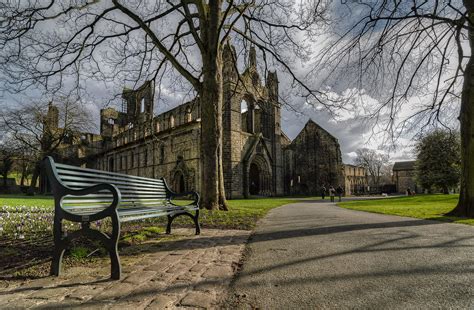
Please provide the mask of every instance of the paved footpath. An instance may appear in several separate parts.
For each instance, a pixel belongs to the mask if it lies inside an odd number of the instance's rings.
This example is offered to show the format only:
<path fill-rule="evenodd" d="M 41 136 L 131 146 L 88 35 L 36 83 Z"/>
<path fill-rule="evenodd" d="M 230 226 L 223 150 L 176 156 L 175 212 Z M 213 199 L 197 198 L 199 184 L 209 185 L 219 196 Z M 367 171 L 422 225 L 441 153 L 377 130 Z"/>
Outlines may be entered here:
<path fill-rule="evenodd" d="M 172 240 L 149 246 L 145 253 L 136 255 L 130 260 L 126 255 L 122 255 L 123 276 L 121 281 L 112 281 L 108 279 L 110 267 L 108 260 L 99 266 L 84 268 L 78 267 L 66 268 L 64 276 L 59 277 L 48 277 L 26 281 L 0 281 L 0 309 L 24 309 L 28 308 L 45 309 L 171 309 L 216 308 L 225 293 L 234 274 L 250 232 L 233 230 L 215 230 L 203 229 L 201 236 L 194 236 L 192 229 L 174 229 Z M 137 248 L 146 246 L 137 244 Z"/>
<path fill-rule="evenodd" d="M 346 210 L 329 203 L 308 202 L 289 205 L 272 210 L 260 224 L 249 242 L 243 267 L 232 285 L 229 300 L 223 305 L 227 308 L 262 309 L 460 309 L 474 309 L 474 227 L 468 226 Z"/>

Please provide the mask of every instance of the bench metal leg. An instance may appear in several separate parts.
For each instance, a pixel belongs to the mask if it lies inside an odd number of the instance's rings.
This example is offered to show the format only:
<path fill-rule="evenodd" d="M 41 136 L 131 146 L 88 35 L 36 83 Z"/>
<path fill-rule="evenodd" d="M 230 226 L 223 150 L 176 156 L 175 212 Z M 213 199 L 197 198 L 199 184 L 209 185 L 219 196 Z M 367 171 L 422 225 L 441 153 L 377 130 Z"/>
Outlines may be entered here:
<path fill-rule="evenodd" d="M 168 219 L 166 231 L 166 234 L 170 234 L 171 232 L 171 224 L 174 218 L 173 216 L 169 215 L 167 217 Z"/>
<path fill-rule="evenodd" d="M 192 218 L 194 222 L 196 231 L 195 234 L 198 235 L 200 234 L 199 214 L 199 210 L 196 210 L 196 214 L 194 215 L 188 212 L 179 213 L 174 215 L 168 215 L 168 221 L 166 230 L 166 234 L 170 234 L 171 232 L 171 225 L 174 219 L 179 216 L 184 215 L 188 216 Z"/>
<path fill-rule="evenodd" d="M 62 264 L 62 260 L 65 249 L 54 249 L 52 262 L 51 265 L 50 275 L 55 276 L 59 276 L 61 272 Z"/>
<path fill-rule="evenodd" d="M 50 275 L 59 276 L 61 272 L 62 259 L 66 248 L 64 240 L 62 238 L 62 220 L 59 216 L 55 216 L 54 219 L 53 234 L 54 242 L 54 246 L 52 262 L 51 264 Z"/>
<path fill-rule="evenodd" d="M 199 210 L 196 210 L 195 215 L 193 218 L 195 224 L 196 230 L 195 234 L 198 235 L 200 235 L 200 231 L 199 216 Z"/>
<path fill-rule="evenodd" d="M 111 261 L 111 279 L 119 280 L 121 276 L 121 268 L 120 261 L 118 253 L 118 241 L 120 233 L 120 225 L 117 217 L 112 216 L 112 235 L 109 237 L 104 233 L 89 227 L 89 223 L 82 223 L 83 227 L 81 230 L 74 232 L 74 235 L 71 235 L 71 238 L 76 238 L 81 235 L 86 235 L 89 239 L 96 240 L 100 240 L 107 250 Z"/>
<path fill-rule="evenodd" d="M 118 245 L 120 233 L 120 222 L 118 218 L 118 214 L 116 212 L 112 217 L 112 233 L 109 244 L 108 249 L 111 262 L 111 278 L 117 280 L 121 279 L 121 268 L 120 259 L 118 253 Z"/>
<path fill-rule="evenodd" d="M 71 244 L 72 240 L 76 239 L 82 236 L 85 236 L 92 240 L 100 240 L 107 250 L 108 250 L 111 262 L 111 278 L 114 279 L 119 280 L 121 276 L 121 266 L 118 251 L 118 244 L 120 233 L 120 224 L 117 213 L 115 213 L 111 215 L 112 221 L 112 233 L 110 237 L 100 231 L 90 228 L 90 222 L 85 222 L 81 223 L 81 229 L 70 233 L 67 237 L 62 237 L 61 220 L 55 216 L 54 225 L 54 234 L 55 248 L 53 254 L 53 258 L 51 266 L 51 275 L 59 276 L 61 272 L 61 265 L 63 256 L 66 248 Z"/>

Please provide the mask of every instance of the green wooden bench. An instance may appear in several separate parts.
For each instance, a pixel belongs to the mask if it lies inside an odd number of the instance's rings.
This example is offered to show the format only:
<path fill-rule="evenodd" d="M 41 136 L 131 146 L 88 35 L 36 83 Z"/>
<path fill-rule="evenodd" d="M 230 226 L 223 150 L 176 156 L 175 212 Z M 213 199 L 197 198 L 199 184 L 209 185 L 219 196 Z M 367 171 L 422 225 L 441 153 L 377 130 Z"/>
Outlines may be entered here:
<path fill-rule="evenodd" d="M 111 279 L 120 279 L 121 273 L 121 267 L 118 252 L 118 242 L 120 234 L 120 223 L 164 216 L 168 219 L 166 233 L 170 234 L 172 221 L 178 216 L 185 215 L 193 219 L 196 229 L 196 234 L 200 234 L 199 217 L 199 196 L 196 192 L 180 193 L 175 193 L 169 189 L 164 179 L 152 179 L 78 167 L 74 166 L 56 163 L 51 157 L 46 157 L 43 161 L 43 168 L 47 175 L 55 202 L 55 211 L 53 232 L 54 238 L 54 249 L 50 275 L 60 276 L 62 256 L 73 240 L 81 236 L 101 240 L 109 253 L 111 261 Z M 111 217 L 112 225 L 112 231 L 110 235 L 91 228 L 89 223 Z M 63 234 L 62 220 L 81 223 L 81 229 L 68 234 Z M 194 200 L 191 204 L 182 206 L 174 204 L 172 198 L 192 196 Z"/>

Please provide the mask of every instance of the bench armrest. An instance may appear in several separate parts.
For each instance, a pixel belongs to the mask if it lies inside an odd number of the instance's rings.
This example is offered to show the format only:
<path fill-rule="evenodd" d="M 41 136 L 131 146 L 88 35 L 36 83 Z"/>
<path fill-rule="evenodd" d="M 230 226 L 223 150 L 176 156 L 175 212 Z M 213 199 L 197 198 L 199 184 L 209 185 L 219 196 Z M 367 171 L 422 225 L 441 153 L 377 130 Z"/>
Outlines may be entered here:
<path fill-rule="evenodd" d="M 55 212 L 67 213 L 62 207 L 62 200 L 66 195 L 81 196 L 97 193 L 102 190 L 106 190 L 111 192 L 113 196 L 113 199 L 110 205 L 104 210 L 97 213 L 93 218 L 100 217 L 104 215 L 110 214 L 115 211 L 119 204 L 121 199 L 121 194 L 119 190 L 115 185 L 106 183 L 97 184 L 92 186 L 77 190 L 70 188 L 62 183 L 55 166 L 54 161 L 51 157 L 46 157 L 42 163 L 42 167 L 46 173 L 50 184 L 55 201 Z M 66 218 L 67 220 L 78 221 L 79 217 L 70 213 Z"/>
<path fill-rule="evenodd" d="M 160 178 L 162 179 L 166 189 L 167 193 L 167 198 L 171 204 L 178 206 L 172 202 L 172 200 L 174 197 L 193 196 L 194 196 L 194 201 L 190 204 L 188 204 L 188 206 L 193 205 L 195 205 L 199 207 L 200 197 L 198 193 L 194 191 L 190 191 L 182 193 L 177 193 L 171 190 L 168 185 L 165 179 L 164 178 Z"/>
<path fill-rule="evenodd" d="M 170 191 L 169 194 L 170 195 L 169 199 L 171 204 L 176 205 L 171 200 L 176 197 L 191 196 L 195 197 L 194 198 L 193 202 L 187 205 L 194 205 L 199 206 L 200 197 L 198 193 L 194 191 L 192 191 L 181 193 L 177 193 Z"/>
<path fill-rule="evenodd" d="M 65 219 L 75 222 L 89 222 L 98 220 L 104 218 L 108 216 L 112 216 L 116 211 L 121 199 L 121 195 L 119 189 L 115 185 L 106 183 L 103 183 L 95 185 L 89 187 L 78 190 L 75 190 L 65 186 L 61 189 L 59 194 L 54 193 L 56 209 L 55 212 L 63 215 Z M 113 200 L 106 208 L 89 215 L 79 215 L 69 212 L 63 208 L 62 204 L 62 200 L 66 195 L 81 196 L 85 196 L 89 194 L 93 194 L 105 190 L 112 192 Z"/>
<path fill-rule="evenodd" d="M 61 200 L 65 195 L 81 196 L 85 196 L 91 194 L 97 193 L 100 191 L 106 190 L 111 192 L 113 196 L 113 199 L 110 205 L 107 209 L 111 208 L 116 209 L 121 199 L 121 194 L 119 190 L 115 185 L 107 183 L 98 184 L 78 190 L 75 190 L 65 186 L 62 186 L 61 193 L 57 196 Z M 57 197 L 55 192 L 54 196 Z"/>

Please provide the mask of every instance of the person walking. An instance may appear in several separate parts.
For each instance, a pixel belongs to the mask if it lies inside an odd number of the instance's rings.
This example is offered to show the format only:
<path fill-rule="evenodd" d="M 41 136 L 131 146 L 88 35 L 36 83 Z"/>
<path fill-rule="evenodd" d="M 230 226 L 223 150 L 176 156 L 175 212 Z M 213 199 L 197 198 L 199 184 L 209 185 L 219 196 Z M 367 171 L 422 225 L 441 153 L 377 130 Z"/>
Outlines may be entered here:
<path fill-rule="evenodd" d="M 336 190 L 337 196 L 338 194 L 339 202 L 343 201 L 342 200 L 343 188 L 339 185 Z"/>
<path fill-rule="evenodd" d="M 333 186 L 330 186 L 329 190 L 330 200 L 332 202 L 334 202 L 335 194 L 336 192 Z"/>
<path fill-rule="evenodd" d="M 324 185 L 323 185 L 321 189 L 321 196 L 324 201 L 326 194 L 326 189 Z"/>

